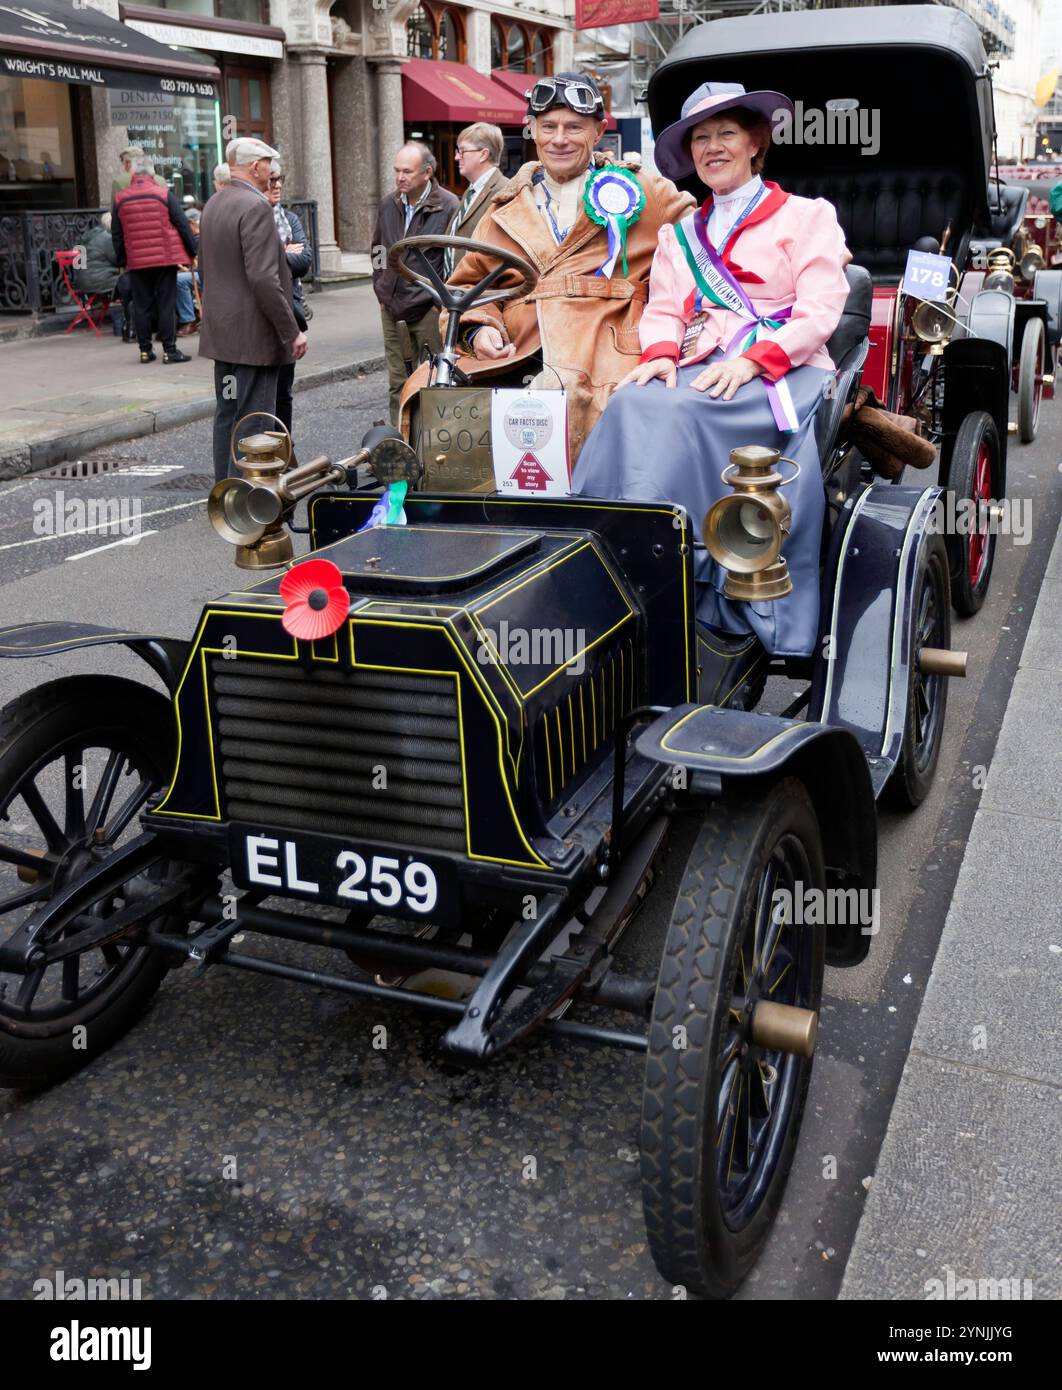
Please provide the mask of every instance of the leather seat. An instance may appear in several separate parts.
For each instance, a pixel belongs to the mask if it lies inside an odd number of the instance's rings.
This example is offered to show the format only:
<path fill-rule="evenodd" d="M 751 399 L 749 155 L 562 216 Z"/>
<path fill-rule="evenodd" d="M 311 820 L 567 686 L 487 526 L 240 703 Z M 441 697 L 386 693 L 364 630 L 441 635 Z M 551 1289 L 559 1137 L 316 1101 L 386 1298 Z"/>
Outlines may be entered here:
<path fill-rule="evenodd" d="M 835 365 L 834 390 L 820 405 L 815 418 L 816 438 L 820 453 L 820 463 L 825 475 L 830 471 L 846 405 L 858 387 L 866 354 L 873 298 L 873 279 L 865 267 L 852 263 L 845 269 L 850 291 L 838 325 L 826 346 Z"/>
<path fill-rule="evenodd" d="M 948 171 L 876 168 L 832 173 L 828 171 L 795 174 L 784 179 L 785 190 L 804 197 L 821 197 L 833 203 L 854 260 L 869 271 L 875 282 L 899 281 L 903 273 L 909 251 L 922 236 L 941 238 L 950 221 L 952 231 L 948 249 L 954 252 L 961 237 L 967 232 L 971 216 L 969 196 L 959 176 Z"/>
<path fill-rule="evenodd" d="M 990 183 L 989 188 L 989 210 L 991 221 L 991 235 L 1003 246 L 1009 245 L 1025 213 L 1029 195 L 1029 189 L 1017 185 Z"/>

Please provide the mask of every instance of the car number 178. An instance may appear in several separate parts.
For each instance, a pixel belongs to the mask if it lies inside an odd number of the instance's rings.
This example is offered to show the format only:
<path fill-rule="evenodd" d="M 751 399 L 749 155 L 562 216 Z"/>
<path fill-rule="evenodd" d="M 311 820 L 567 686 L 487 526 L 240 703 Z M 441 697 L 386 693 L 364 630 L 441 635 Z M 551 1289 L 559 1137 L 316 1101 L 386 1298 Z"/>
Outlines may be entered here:
<path fill-rule="evenodd" d="M 335 857 L 333 877 L 338 877 L 338 882 L 322 884 L 323 873 L 320 861 L 311 869 L 299 865 L 299 845 L 296 841 L 249 833 L 246 837 L 246 877 L 250 884 L 320 897 L 341 903 L 371 904 L 378 908 L 427 914 L 435 908 L 438 898 L 438 885 L 435 872 L 428 864 L 415 860 L 403 864 L 396 858 L 377 854 L 365 855 L 350 849 L 340 851 Z"/>

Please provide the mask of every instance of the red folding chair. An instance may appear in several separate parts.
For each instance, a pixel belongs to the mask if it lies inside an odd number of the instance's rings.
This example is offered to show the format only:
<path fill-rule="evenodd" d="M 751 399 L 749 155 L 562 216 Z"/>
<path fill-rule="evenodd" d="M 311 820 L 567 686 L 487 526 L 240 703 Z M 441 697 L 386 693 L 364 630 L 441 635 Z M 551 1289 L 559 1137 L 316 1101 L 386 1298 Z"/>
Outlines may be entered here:
<path fill-rule="evenodd" d="M 74 286 L 69 272 L 76 265 L 80 252 L 76 250 L 55 250 L 54 257 L 61 269 L 64 281 L 71 296 L 79 311 L 65 331 L 65 335 L 69 333 L 83 320 L 90 326 L 97 336 L 102 336 L 98 324 L 110 308 L 111 296 L 107 294 L 87 294 L 83 299 Z"/>

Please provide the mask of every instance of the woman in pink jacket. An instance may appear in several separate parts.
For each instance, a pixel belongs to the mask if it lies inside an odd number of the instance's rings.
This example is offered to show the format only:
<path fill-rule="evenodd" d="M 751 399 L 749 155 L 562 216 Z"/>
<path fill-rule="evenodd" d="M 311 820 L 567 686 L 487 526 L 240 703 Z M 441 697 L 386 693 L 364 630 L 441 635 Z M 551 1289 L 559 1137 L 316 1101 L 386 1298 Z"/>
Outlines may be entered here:
<path fill-rule="evenodd" d="M 720 477 L 733 447 L 752 443 L 773 446 L 802 466 L 799 479 L 785 490 L 793 509 L 792 533 L 784 548 L 795 590 L 788 598 L 761 604 L 736 603 L 723 597 L 725 573 L 697 546 L 698 617 L 710 627 L 731 634 L 755 631 L 772 655 L 810 655 L 817 637 L 818 565 L 824 498 L 812 420 L 834 366 L 825 347 L 839 320 L 849 291 L 843 267 L 851 259 L 831 203 L 791 195 L 759 176 L 771 138 L 771 121 L 794 109 L 789 99 L 776 92 L 747 92 L 738 84 L 706 83 L 683 104 L 682 118 L 659 135 L 654 156 L 660 172 L 677 181 L 695 172 L 710 195 L 678 225 L 662 227 L 651 271 L 649 300 L 640 324 L 641 359 L 623 380 L 582 450 L 573 487 L 583 495 L 664 500 L 680 504 L 688 511 L 696 535 L 711 504 L 729 491 Z"/>

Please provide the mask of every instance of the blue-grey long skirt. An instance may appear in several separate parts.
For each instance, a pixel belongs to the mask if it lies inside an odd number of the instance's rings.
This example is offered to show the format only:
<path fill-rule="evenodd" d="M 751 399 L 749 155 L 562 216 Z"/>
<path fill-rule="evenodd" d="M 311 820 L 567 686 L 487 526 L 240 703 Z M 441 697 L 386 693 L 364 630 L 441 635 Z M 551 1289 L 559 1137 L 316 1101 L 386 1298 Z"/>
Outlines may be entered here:
<path fill-rule="evenodd" d="M 720 478 L 732 448 L 753 443 L 773 447 L 802 466 L 799 478 L 783 490 L 793 512 L 791 534 L 783 549 L 794 588 L 786 598 L 763 603 L 735 602 L 724 597 L 725 572 L 698 543 L 694 560 L 698 619 L 735 635 L 754 631 L 772 655 L 809 656 L 816 643 L 819 606 L 819 555 L 825 502 L 813 422 L 829 372 L 806 366 L 791 370 L 786 377 L 801 428 L 788 436 L 777 429 L 762 379 L 744 384 L 729 402 L 692 389 L 687 384 L 708 365 L 703 361 L 679 369 L 677 387 L 668 390 L 658 378 L 644 386 L 628 386 L 615 393 L 584 445 L 573 476 L 573 493 L 594 497 L 665 501 L 680 504 L 689 514 L 695 540 L 700 543 L 703 518 L 713 503 L 731 491 Z M 785 476 L 792 472 L 783 464 L 779 470 Z"/>

